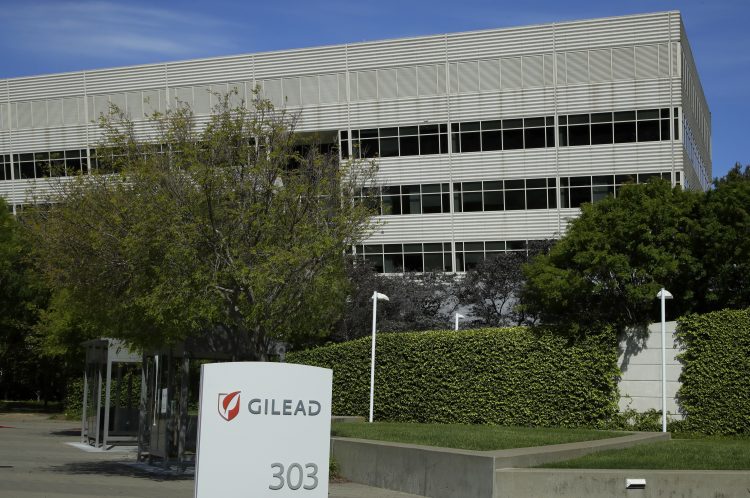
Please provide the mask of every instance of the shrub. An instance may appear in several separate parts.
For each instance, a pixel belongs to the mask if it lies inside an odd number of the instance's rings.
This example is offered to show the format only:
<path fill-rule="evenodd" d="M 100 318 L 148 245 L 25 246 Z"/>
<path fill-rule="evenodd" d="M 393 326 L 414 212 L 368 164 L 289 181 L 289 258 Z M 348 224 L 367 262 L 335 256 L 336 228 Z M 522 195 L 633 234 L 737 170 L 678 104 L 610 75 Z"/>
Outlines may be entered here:
<path fill-rule="evenodd" d="M 574 344 L 551 332 L 516 327 L 514 328 L 381 334 L 377 336 L 375 414 L 377 420 L 449 423 L 485 423 L 526 426 L 601 426 L 617 412 L 617 354 L 609 336 L 589 337 Z M 371 338 L 367 337 L 348 342 L 287 354 L 287 362 L 333 368 L 333 413 L 366 416 L 369 410 L 370 354 Z"/>
<path fill-rule="evenodd" d="M 678 357 L 684 365 L 680 379 L 683 384 L 678 392 L 678 400 L 685 415 L 684 430 L 712 435 L 750 435 L 750 309 L 742 310 L 727 310 L 698 315 L 690 315 L 679 320 L 677 338 L 684 350 Z"/>

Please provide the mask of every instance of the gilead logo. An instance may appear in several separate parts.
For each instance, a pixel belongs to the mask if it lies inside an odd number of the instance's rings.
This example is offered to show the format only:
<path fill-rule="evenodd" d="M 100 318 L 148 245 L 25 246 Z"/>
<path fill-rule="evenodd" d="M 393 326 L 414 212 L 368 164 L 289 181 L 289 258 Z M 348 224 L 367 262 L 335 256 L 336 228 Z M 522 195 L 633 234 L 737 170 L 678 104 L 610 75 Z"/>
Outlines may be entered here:
<path fill-rule="evenodd" d="M 229 393 L 218 393 L 218 411 L 220 416 L 227 421 L 233 420 L 238 414 L 240 410 L 240 391 L 237 391 Z"/>

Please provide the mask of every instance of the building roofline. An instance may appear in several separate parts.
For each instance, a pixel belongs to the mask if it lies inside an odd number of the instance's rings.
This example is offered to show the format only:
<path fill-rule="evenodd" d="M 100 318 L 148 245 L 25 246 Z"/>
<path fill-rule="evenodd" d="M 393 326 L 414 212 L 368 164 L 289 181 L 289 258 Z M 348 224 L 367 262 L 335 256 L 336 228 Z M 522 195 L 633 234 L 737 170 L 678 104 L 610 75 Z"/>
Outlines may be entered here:
<path fill-rule="evenodd" d="M 572 20 L 557 22 L 552 22 L 465 31 L 383 39 L 346 43 L 264 51 L 241 53 L 229 55 L 215 56 L 150 63 L 71 71 L 21 76 L 5 78 L 0 78 L 0 82 L 10 82 L 52 77 L 70 76 L 80 74 L 93 74 L 111 71 L 169 66 L 171 64 L 183 64 L 227 60 L 248 57 L 289 53 L 298 53 L 307 51 L 355 47 L 379 44 L 436 39 L 448 37 L 496 33 L 517 30 L 556 26 L 566 26 L 575 24 L 649 17 L 668 14 L 678 14 L 682 23 L 682 17 L 679 10 L 670 10 L 653 12 Z"/>

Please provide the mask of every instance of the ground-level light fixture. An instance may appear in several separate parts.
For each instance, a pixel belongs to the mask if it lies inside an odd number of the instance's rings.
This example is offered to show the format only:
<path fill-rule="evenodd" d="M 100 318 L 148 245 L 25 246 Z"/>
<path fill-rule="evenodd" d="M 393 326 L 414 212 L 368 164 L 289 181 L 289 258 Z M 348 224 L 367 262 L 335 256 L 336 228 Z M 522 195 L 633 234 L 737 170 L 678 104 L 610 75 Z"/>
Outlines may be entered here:
<path fill-rule="evenodd" d="M 375 362 L 376 332 L 377 306 L 378 300 L 389 301 L 389 297 L 384 294 L 375 291 L 372 296 L 373 305 L 372 326 L 371 362 L 370 396 L 369 417 L 369 422 L 373 423 L 374 399 Z"/>
<path fill-rule="evenodd" d="M 672 294 L 664 288 L 662 287 L 656 297 L 661 300 L 661 324 L 662 346 L 662 427 L 662 432 L 667 432 L 667 427 L 666 378 L 666 300 L 674 298 Z"/>
<path fill-rule="evenodd" d="M 459 319 L 465 319 L 465 316 L 461 314 L 457 313 L 455 313 L 454 329 L 456 332 L 459 328 Z"/>

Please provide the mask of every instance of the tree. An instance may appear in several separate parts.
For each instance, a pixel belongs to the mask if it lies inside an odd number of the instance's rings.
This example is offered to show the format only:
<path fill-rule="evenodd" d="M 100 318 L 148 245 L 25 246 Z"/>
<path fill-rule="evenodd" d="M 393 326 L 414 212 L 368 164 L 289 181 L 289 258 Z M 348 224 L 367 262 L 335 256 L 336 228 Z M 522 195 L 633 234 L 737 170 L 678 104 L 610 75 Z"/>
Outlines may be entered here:
<path fill-rule="evenodd" d="M 451 326 L 451 314 L 458 302 L 455 275 L 441 272 L 411 273 L 385 275 L 377 273 L 366 261 L 350 259 L 348 265 L 348 291 L 343 316 L 331 338 L 336 341 L 346 341 L 371 334 L 372 307 L 372 293 L 377 291 L 389 296 L 389 301 L 378 304 L 378 331 L 393 332 L 445 329 Z"/>
<path fill-rule="evenodd" d="M 642 326 L 658 318 L 655 296 L 661 286 L 665 286 L 676 296 L 669 309 L 671 315 L 675 316 L 692 309 L 699 300 L 694 283 L 704 277 L 704 268 L 694 246 L 699 223 L 698 216 L 702 193 L 673 188 L 666 182 L 659 180 L 645 184 L 624 186 L 616 198 L 610 197 L 595 204 L 583 204 L 580 217 L 571 222 L 564 237 L 555 244 L 548 254 L 537 257 L 524 270 L 527 280 L 521 296 L 524 309 L 540 318 L 545 323 L 559 324 L 576 333 L 591 325 L 610 323 L 621 331 L 630 326 Z"/>
<path fill-rule="evenodd" d="M 523 266 L 532 258 L 538 254 L 547 252 L 552 245 L 552 241 L 542 241 L 538 243 L 532 243 L 528 252 L 505 252 L 487 258 L 473 269 L 466 272 L 464 278 L 458 281 L 458 299 L 462 305 L 468 306 L 469 315 L 473 318 L 474 325 L 489 327 L 497 327 L 528 324 L 533 324 L 536 320 L 522 307 L 517 305 L 524 282 Z"/>
<path fill-rule="evenodd" d="M 705 312 L 727 308 L 742 308 L 750 306 L 750 165 L 743 169 L 737 164 L 725 177 L 714 181 L 714 188 L 708 191 L 701 211 L 701 235 L 699 243 L 702 249 L 702 258 L 706 271 L 704 282 L 700 291 L 703 300 L 695 311 Z"/>
<path fill-rule="evenodd" d="M 266 357 L 273 342 L 301 343 L 325 335 L 340 314 L 345 294 L 345 271 L 342 256 L 346 248 L 368 234 L 371 213 L 363 203 L 354 202 L 355 195 L 372 180 L 373 166 L 365 163 L 339 163 L 335 154 L 327 153 L 315 140 L 305 140 L 295 131 L 296 117 L 274 109 L 268 102 L 257 98 L 234 107 L 232 95 L 225 95 L 204 126 L 198 126 L 190 109 L 183 105 L 152 117 L 150 129 L 143 133 L 117 108 L 102 120 L 103 142 L 97 149 L 97 168 L 117 174 L 93 174 L 62 185 L 57 198 L 28 217 L 27 224 L 34 241 L 34 257 L 45 279 L 62 303 L 69 302 L 77 315 L 98 332 L 126 340 L 135 347 L 163 346 L 209 330 L 222 330 L 259 360 Z"/>

